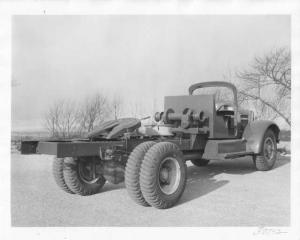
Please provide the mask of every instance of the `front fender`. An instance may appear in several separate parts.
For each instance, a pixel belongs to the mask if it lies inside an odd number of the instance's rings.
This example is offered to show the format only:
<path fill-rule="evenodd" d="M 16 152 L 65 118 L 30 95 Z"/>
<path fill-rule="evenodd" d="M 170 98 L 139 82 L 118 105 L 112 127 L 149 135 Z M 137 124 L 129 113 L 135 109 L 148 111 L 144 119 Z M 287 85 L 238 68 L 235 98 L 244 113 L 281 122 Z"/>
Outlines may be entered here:
<path fill-rule="evenodd" d="M 243 135 L 243 139 L 247 140 L 246 141 L 246 147 L 247 151 L 252 152 L 256 154 L 258 154 L 262 151 L 263 139 L 265 133 L 268 129 L 272 129 L 274 131 L 277 143 L 279 142 L 279 134 L 280 130 L 278 126 L 272 121 L 266 120 L 259 120 L 248 123 L 244 131 Z"/>

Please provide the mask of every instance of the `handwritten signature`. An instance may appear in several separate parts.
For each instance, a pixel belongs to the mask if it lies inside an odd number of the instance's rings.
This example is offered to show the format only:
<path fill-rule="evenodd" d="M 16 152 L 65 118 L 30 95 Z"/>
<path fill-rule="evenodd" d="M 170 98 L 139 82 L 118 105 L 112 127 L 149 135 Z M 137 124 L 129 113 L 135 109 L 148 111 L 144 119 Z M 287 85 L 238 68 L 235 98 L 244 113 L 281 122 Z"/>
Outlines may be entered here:
<path fill-rule="evenodd" d="M 264 227 L 259 227 L 255 232 L 254 230 L 253 235 L 273 235 L 286 234 L 289 233 L 281 230 L 282 229 L 276 228 Z"/>

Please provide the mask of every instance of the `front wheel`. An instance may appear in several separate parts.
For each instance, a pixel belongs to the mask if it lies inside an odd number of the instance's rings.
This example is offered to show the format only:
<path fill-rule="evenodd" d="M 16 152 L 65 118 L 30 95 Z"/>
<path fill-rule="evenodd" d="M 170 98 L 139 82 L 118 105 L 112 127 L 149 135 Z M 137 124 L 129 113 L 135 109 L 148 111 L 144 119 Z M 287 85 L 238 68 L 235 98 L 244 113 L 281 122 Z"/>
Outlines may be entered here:
<path fill-rule="evenodd" d="M 84 195 L 82 196 L 90 195 L 98 193 L 105 183 L 105 178 L 101 175 L 97 173 L 96 169 L 100 162 L 93 158 L 77 158 L 77 159 L 68 157 L 70 158 L 65 158 L 65 162 L 64 175 L 65 181 L 69 189 L 73 192 L 79 195 Z"/>
<path fill-rule="evenodd" d="M 169 208 L 176 204 L 183 193 L 186 183 L 187 171 L 185 161 L 182 153 L 175 144 L 167 142 L 160 142 L 151 147 L 147 152 L 142 162 L 140 177 L 140 185 L 142 193 L 145 199 L 151 206 L 162 209 Z"/>
<path fill-rule="evenodd" d="M 254 163 L 257 170 L 262 171 L 266 171 L 271 169 L 274 165 L 277 158 L 277 147 L 275 134 L 271 129 L 267 130 L 263 138 L 263 144 L 261 153 L 259 155 L 255 155 L 253 158 Z"/>

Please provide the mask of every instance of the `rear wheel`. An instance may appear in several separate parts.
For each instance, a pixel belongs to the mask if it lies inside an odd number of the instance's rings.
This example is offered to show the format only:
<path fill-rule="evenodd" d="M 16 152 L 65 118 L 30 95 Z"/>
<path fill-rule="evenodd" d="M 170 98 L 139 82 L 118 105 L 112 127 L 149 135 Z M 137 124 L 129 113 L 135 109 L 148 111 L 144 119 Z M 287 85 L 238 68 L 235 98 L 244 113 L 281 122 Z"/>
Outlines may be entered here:
<path fill-rule="evenodd" d="M 140 175 L 140 183 L 142 194 L 147 202 L 154 207 L 162 209 L 171 207 L 177 203 L 185 188 L 187 172 L 185 161 L 182 153 L 175 144 L 167 142 L 162 142 L 156 144 L 150 148 L 146 154 L 142 163 Z"/>
<path fill-rule="evenodd" d="M 97 173 L 96 169 L 100 162 L 93 158 L 76 158 L 78 159 L 67 157 L 69 158 L 65 158 L 65 162 L 64 175 L 65 181 L 70 190 L 75 193 L 83 196 L 98 193 L 105 183 L 105 178 L 101 175 Z"/>
<path fill-rule="evenodd" d="M 261 153 L 259 155 L 255 155 L 253 158 L 254 163 L 257 170 L 262 171 L 266 171 L 271 169 L 274 165 L 277 158 L 277 146 L 275 134 L 271 129 L 267 130 L 263 138 L 263 144 Z"/>
<path fill-rule="evenodd" d="M 190 161 L 194 164 L 193 165 L 200 167 L 206 166 L 209 162 L 209 160 L 203 159 L 194 159 Z"/>
<path fill-rule="evenodd" d="M 59 188 L 68 193 L 73 194 L 75 193 L 71 191 L 67 185 L 65 181 L 63 173 L 64 163 L 64 159 L 62 158 L 54 158 L 52 166 L 52 171 L 54 179 L 56 183 L 59 187 Z"/>
<path fill-rule="evenodd" d="M 150 141 L 139 144 L 133 151 L 132 151 L 129 157 L 126 165 L 125 174 L 125 183 L 127 191 L 130 197 L 137 203 L 143 206 L 149 206 L 149 205 L 144 198 L 141 191 L 139 177 L 140 179 L 140 170 L 142 162 L 146 153 L 155 143 L 155 142 Z"/>

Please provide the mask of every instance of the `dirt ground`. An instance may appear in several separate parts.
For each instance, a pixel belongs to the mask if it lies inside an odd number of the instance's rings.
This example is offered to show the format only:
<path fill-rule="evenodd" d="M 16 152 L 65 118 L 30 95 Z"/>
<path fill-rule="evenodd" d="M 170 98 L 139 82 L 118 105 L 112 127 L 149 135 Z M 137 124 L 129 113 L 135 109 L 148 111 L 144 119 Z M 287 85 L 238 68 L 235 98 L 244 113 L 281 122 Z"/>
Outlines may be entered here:
<path fill-rule="evenodd" d="M 188 179 L 186 189 L 178 204 L 173 208 L 165 210 L 160 210 L 150 207 L 137 206 L 128 196 L 123 183 L 118 185 L 106 184 L 101 193 L 86 197 L 68 194 L 60 190 L 55 183 L 51 173 L 52 157 L 43 155 L 21 155 L 14 152 L 11 156 L 11 202 L 12 226 L 289 226 L 290 222 L 290 156 L 280 156 L 273 170 L 266 172 L 255 171 L 250 158 L 246 158 L 223 161 L 213 161 L 206 167 L 199 168 L 188 163 Z"/>

